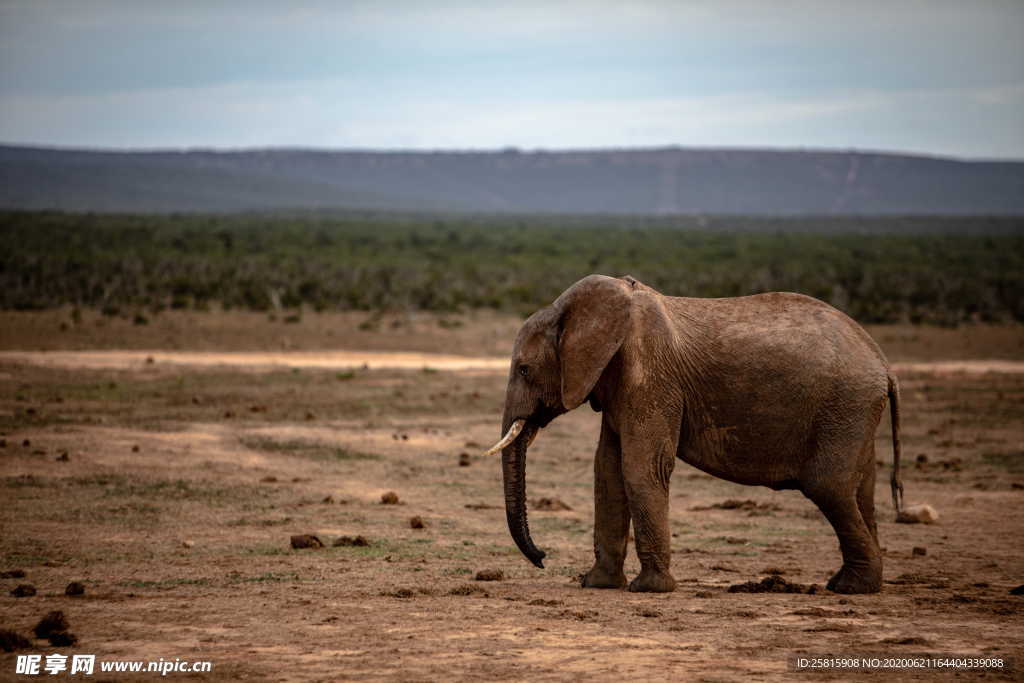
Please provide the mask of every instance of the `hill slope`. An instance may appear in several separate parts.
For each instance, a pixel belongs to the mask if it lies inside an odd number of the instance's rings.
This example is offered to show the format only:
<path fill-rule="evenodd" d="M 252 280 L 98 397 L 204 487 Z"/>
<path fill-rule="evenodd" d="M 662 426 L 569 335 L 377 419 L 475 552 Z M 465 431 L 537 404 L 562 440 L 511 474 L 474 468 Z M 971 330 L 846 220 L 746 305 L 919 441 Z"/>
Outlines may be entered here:
<path fill-rule="evenodd" d="M 680 149 L 531 152 L 392 152 L 285 149 L 226 151 L 107 152 L 0 146 L 0 208 L 119 212 L 159 212 L 353 208 L 411 211 L 455 211 L 545 213 L 680 214 L 1024 214 L 1024 162 L 983 162 L 860 152 Z"/>

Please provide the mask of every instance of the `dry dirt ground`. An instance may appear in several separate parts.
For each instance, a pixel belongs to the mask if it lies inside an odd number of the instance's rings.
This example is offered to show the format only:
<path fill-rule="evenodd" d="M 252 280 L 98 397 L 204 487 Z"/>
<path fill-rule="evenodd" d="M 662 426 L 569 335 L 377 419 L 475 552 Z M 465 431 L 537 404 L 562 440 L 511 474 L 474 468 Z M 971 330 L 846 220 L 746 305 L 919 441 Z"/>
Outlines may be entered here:
<path fill-rule="evenodd" d="M 905 481 L 908 503 L 930 502 L 942 515 L 935 525 L 896 525 L 886 484 L 892 462 L 887 419 L 878 431 L 880 536 L 886 549 L 884 590 L 876 595 L 729 593 L 729 586 L 777 574 L 794 583 L 822 586 L 840 562 L 834 533 L 813 506 L 797 493 L 733 485 L 678 463 L 672 487 L 673 567 L 680 588 L 665 596 L 582 590 L 577 581 L 592 559 L 592 458 L 599 417 L 584 407 L 557 420 L 539 436 L 529 454 L 528 481 L 533 537 L 548 553 L 547 570 L 534 569 L 517 551 L 505 528 L 499 462 L 479 455 L 498 435 L 505 369 L 478 361 L 506 353 L 519 321 L 493 316 L 446 319 L 406 316 L 367 322 L 367 315 L 307 316 L 294 324 L 251 314 L 164 314 L 147 325 L 66 312 L 0 315 L 0 350 L 136 349 L 136 355 L 108 354 L 105 365 L 32 354 L 0 354 L 0 571 L 24 570 L 26 577 L 0 579 L 0 626 L 29 635 L 34 624 L 50 610 L 63 610 L 80 644 L 59 649 L 35 640 L 27 653 L 92 653 L 106 659 L 210 660 L 215 670 L 199 679 L 298 680 L 731 680 L 846 679 L 850 674 L 792 674 L 786 662 L 797 654 L 969 654 L 1017 658 L 1016 671 L 961 674 L 960 678 L 1019 679 L 1024 663 L 1023 597 L 1009 591 L 1024 582 L 1024 373 L 1024 331 L 1019 327 L 936 330 L 899 327 L 871 329 L 899 368 L 903 393 Z M 472 355 L 477 364 L 446 366 L 425 355 L 396 368 L 387 355 L 344 356 L 355 368 L 329 363 L 273 365 L 245 356 L 217 356 L 234 364 L 201 365 L 171 349 L 219 352 L 301 350 L 399 350 Z M 948 679 L 951 672 L 877 674 L 877 680 Z M 289 544 L 294 534 L 315 534 L 327 547 L 295 550 Z M 0 680 L 14 679 L 14 654 L 0 654 Z M 16 598 L 8 593 L 24 582 L 36 586 L 37 596 Z M 501 581 L 476 581 L 481 570 L 501 570 Z M 335 539 L 360 536 L 369 544 L 333 546 Z M 65 585 L 82 581 L 85 595 L 67 597 Z M 944 365 L 937 361 L 969 359 L 1002 362 Z M 397 505 L 380 502 L 386 492 L 398 494 Z M 639 571 L 632 553 L 626 574 Z"/>

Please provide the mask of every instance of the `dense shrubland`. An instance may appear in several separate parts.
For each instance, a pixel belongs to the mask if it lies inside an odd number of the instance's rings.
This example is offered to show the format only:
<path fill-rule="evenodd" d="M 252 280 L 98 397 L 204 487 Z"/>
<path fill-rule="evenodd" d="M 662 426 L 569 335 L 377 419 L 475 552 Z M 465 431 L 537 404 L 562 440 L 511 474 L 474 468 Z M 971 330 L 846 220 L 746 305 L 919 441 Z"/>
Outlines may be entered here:
<path fill-rule="evenodd" d="M 0 308 L 41 309 L 69 304 L 143 318 L 167 308 L 324 309 L 408 309 L 448 311 L 485 307 L 518 312 L 531 312 L 587 273 L 629 274 L 668 294 L 694 296 L 731 296 L 776 290 L 799 291 L 828 301 L 865 323 L 906 321 L 953 324 L 966 320 L 1024 321 L 1024 220 L 973 218 L 674 219 L 433 217 L 371 215 L 307 216 L 235 215 L 139 216 L 44 213 L 0 213 Z"/>

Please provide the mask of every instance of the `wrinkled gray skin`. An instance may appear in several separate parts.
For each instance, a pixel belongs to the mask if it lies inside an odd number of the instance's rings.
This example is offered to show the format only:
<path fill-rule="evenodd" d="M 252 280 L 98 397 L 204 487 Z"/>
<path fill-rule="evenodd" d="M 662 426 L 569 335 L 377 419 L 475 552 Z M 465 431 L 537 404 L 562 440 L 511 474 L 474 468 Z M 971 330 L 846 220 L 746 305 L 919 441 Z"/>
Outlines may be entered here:
<path fill-rule="evenodd" d="M 876 593 L 881 587 L 882 566 L 874 510 L 875 469 L 874 434 L 888 396 L 892 410 L 894 441 L 893 499 L 899 510 L 898 447 L 898 388 L 883 354 L 866 332 L 846 315 L 818 300 L 789 292 L 720 299 L 667 297 L 629 277 L 620 279 L 592 274 L 573 285 L 549 306 L 536 312 L 523 324 L 514 344 L 501 434 L 518 418 L 528 421 L 520 436 L 501 452 L 509 530 L 524 555 L 540 568 L 544 555 L 530 539 L 525 506 L 525 464 L 527 447 L 539 428 L 586 401 L 603 416 L 595 462 L 595 563 L 583 579 L 584 588 L 621 588 L 627 584 L 623 569 L 631 520 L 642 572 L 628 584 L 631 591 L 669 592 L 677 585 L 670 571 L 669 482 L 677 458 L 715 476 L 742 484 L 800 490 L 822 510 L 838 536 L 844 562 L 827 587 L 840 593 Z"/>

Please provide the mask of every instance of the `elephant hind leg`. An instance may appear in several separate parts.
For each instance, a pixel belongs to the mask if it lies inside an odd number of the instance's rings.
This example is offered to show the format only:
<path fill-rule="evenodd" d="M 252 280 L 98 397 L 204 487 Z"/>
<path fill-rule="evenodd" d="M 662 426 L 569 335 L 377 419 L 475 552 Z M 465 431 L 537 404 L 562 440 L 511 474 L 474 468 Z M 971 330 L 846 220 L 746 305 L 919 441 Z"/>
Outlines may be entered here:
<path fill-rule="evenodd" d="M 831 524 L 839 540 L 843 561 L 842 567 L 832 576 L 827 585 L 828 589 L 838 593 L 873 593 L 881 590 L 882 572 L 882 561 L 879 546 L 861 512 L 859 491 L 864 485 L 863 480 L 857 492 L 852 491 L 808 494 L 812 501 L 816 503 Z"/>
<path fill-rule="evenodd" d="M 866 447 L 867 454 L 866 461 L 861 480 L 857 493 L 857 504 L 861 515 L 876 544 L 879 545 L 874 500 L 876 474 L 874 442 L 870 440 Z"/>

